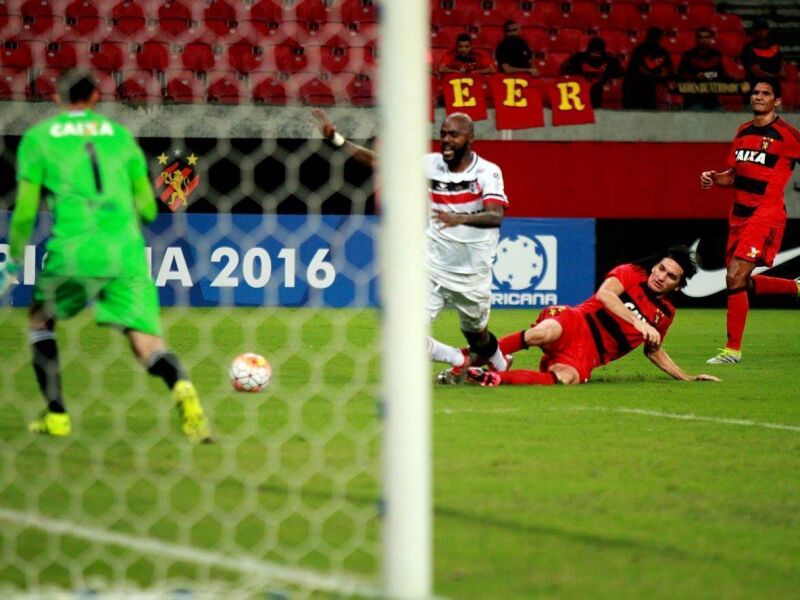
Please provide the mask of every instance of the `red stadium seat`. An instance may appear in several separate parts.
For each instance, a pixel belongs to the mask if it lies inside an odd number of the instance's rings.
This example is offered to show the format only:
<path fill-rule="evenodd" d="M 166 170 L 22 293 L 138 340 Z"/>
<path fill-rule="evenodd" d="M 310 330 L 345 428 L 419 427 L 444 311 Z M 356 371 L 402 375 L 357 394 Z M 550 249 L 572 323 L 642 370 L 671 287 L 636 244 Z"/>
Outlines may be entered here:
<path fill-rule="evenodd" d="M 318 46 L 327 45 L 331 40 L 345 36 L 354 42 L 358 41 L 358 35 L 353 35 L 354 32 L 350 32 L 345 26 L 340 23 L 321 23 L 318 27 L 307 29 L 301 27 L 297 34 L 303 36 L 303 43 L 307 45 L 316 45 Z"/>
<path fill-rule="evenodd" d="M 727 55 L 723 55 L 723 65 L 726 75 L 738 81 L 743 81 L 746 77 L 746 71 L 741 61 L 736 58 Z"/>
<path fill-rule="evenodd" d="M 706 2 L 695 0 L 685 0 L 677 4 L 677 11 L 683 22 L 683 27 L 690 27 L 694 28 L 710 26 L 716 12 L 716 8 L 713 0 Z"/>
<path fill-rule="evenodd" d="M 784 82 L 782 86 L 782 104 L 785 110 L 794 111 L 800 109 L 800 83 L 793 81 Z"/>
<path fill-rule="evenodd" d="M 716 47 L 723 55 L 734 56 L 739 56 L 745 43 L 745 37 L 743 32 L 729 31 L 718 31 L 716 35 Z"/>
<path fill-rule="evenodd" d="M 112 8 L 111 15 L 111 20 L 113 29 L 122 36 L 129 37 L 134 36 L 144 31 L 146 24 L 146 19 L 144 10 L 142 6 L 133 0 L 124 0 Z"/>
<path fill-rule="evenodd" d="M 652 3 L 646 3 L 642 5 L 650 8 L 647 12 L 643 12 L 650 26 L 657 26 L 666 30 L 677 29 L 681 27 L 682 19 L 678 12 L 675 4 L 671 2 L 654 2 Z"/>
<path fill-rule="evenodd" d="M 329 84 L 317 77 L 313 77 L 308 81 L 300 86 L 298 90 L 298 99 L 304 104 L 311 106 L 332 106 L 336 103 L 334 94 Z"/>
<path fill-rule="evenodd" d="M 95 72 L 95 78 L 97 83 L 101 101 L 116 101 L 118 96 L 118 87 L 117 83 L 109 73 L 105 72 Z"/>
<path fill-rule="evenodd" d="M 169 0 L 166 2 L 161 3 L 157 11 L 159 32 L 167 36 L 179 36 L 185 33 L 189 29 L 192 19 L 192 13 L 189 7 L 178 0 Z"/>
<path fill-rule="evenodd" d="M 56 69 L 44 69 L 28 88 L 27 95 L 29 99 L 38 100 L 51 100 L 53 95 L 57 92 L 57 84 L 58 80 L 64 71 Z"/>
<path fill-rule="evenodd" d="M 33 56 L 32 44 L 21 40 L 7 40 L 3 42 L 2 53 L 0 56 L 0 66 L 17 71 L 21 71 L 26 70 L 32 67 L 34 61 Z"/>
<path fill-rule="evenodd" d="M 208 101 L 213 103 L 228 104 L 240 104 L 246 97 L 243 84 L 233 72 L 219 71 L 208 73 L 208 79 L 209 85 L 206 93 Z"/>
<path fill-rule="evenodd" d="M 620 55 L 629 56 L 632 49 L 636 46 L 638 42 L 630 37 L 627 31 L 619 29 L 601 29 L 598 34 L 606 43 L 607 51 L 615 55 Z"/>
<path fill-rule="evenodd" d="M 477 5 L 472 9 L 468 23 L 473 24 L 502 26 L 504 22 L 510 18 L 513 10 L 513 4 L 505 3 L 500 0 L 478 0 Z"/>
<path fill-rule="evenodd" d="M 487 24 L 475 26 L 471 31 L 474 47 L 482 48 L 492 54 L 499 43 L 505 37 L 503 25 Z"/>
<path fill-rule="evenodd" d="M 198 79 L 192 71 L 183 69 L 169 70 L 165 75 L 166 82 L 164 98 L 167 101 L 181 103 L 200 103 L 205 101 L 205 87 L 202 81 Z"/>
<path fill-rule="evenodd" d="M 11 69 L 0 67 L 0 100 L 22 100 L 26 99 L 26 94 L 28 86 L 28 77 L 27 73 Z"/>
<path fill-rule="evenodd" d="M 449 26 L 456 25 L 464 27 L 472 23 L 473 12 L 476 7 L 476 3 L 468 0 L 432 0 L 431 23 L 438 25 L 445 25 Z M 343 4 L 342 17 L 343 22 L 348 23 L 350 13 L 356 10 L 348 6 L 360 2 L 360 0 L 346 0 L 348 13 L 345 12 L 345 7 Z"/>
<path fill-rule="evenodd" d="M 85 48 L 83 44 L 74 42 L 61 40 L 48 43 L 45 48 L 44 59 L 45 65 L 50 69 L 56 69 L 64 71 L 74 68 L 79 64 L 79 51 L 80 53 L 81 62 L 88 62 L 83 51 Z"/>
<path fill-rule="evenodd" d="M 156 39 L 152 39 L 145 42 L 136 48 L 135 59 L 137 67 L 141 70 L 150 71 L 164 71 L 169 67 L 170 61 L 169 50 L 167 44 Z"/>
<path fill-rule="evenodd" d="M 206 72 L 212 69 L 215 64 L 215 56 L 211 45 L 199 39 L 187 43 L 184 47 L 181 55 L 183 67 L 195 72 Z"/>
<path fill-rule="evenodd" d="M 325 24 L 332 20 L 335 17 L 331 13 L 330 5 L 320 0 L 299 0 L 294 7 L 294 10 L 288 18 L 295 21 L 301 25 L 306 31 L 311 32 L 319 30 Z"/>
<path fill-rule="evenodd" d="M 227 49 L 228 59 L 228 63 L 232 69 L 239 73 L 249 73 L 258 69 L 264 60 L 264 48 L 254 43 L 248 39 L 244 38 L 229 45 Z"/>
<path fill-rule="evenodd" d="M 785 62 L 785 81 L 790 82 L 795 82 L 800 81 L 800 71 L 796 63 L 790 62 Z"/>
<path fill-rule="evenodd" d="M 277 45 L 274 50 L 275 56 L 275 61 L 278 71 L 285 73 L 295 73 L 306 70 L 308 64 L 308 58 L 305 53 L 305 49 L 295 40 L 290 38 Z"/>
<path fill-rule="evenodd" d="M 283 21 L 283 11 L 279 0 L 261 0 L 250 7 L 249 13 L 246 18 L 248 23 L 257 31 L 263 35 L 276 36 Z"/>
<path fill-rule="evenodd" d="M 162 91 L 159 79 L 149 71 L 143 70 L 135 70 L 125 73 L 119 92 L 121 100 L 138 103 L 143 102 L 152 103 L 162 101 Z"/>
<path fill-rule="evenodd" d="M 666 50 L 672 54 L 676 53 L 680 54 L 696 46 L 696 35 L 694 31 L 690 30 L 682 30 L 677 32 L 672 32 L 662 40 L 662 45 Z"/>
<path fill-rule="evenodd" d="M 377 3 L 373 0 L 344 0 L 341 10 L 341 19 L 350 29 L 357 30 L 365 23 L 373 24 L 378 22 Z"/>
<path fill-rule="evenodd" d="M 236 8 L 226 0 L 210 0 L 204 10 L 204 24 L 207 31 L 211 32 L 216 36 L 227 36 L 236 33 L 238 26 L 238 18 Z"/>
<path fill-rule="evenodd" d="M 603 27 L 613 27 L 623 29 L 630 29 L 634 23 L 639 23 L 640 19 L 640 12 L 638 6 L 633 3 L 615 1 L 610 3 L 608 11 L 606 12 L 607 16 Z"/>
<path fill-rule="evenodd" d="M 258 104 L 281 105 L 286 105 L 289 99 L 286 87 L 282 81 L 270 75 L 253 81 L 251 87 L 251 97 L 254 102 Z"/>
<path fill-rule="evenodd" d="M 359 73 L 354 76 L 346 85 L 346 92 L 350 103 L 354 106 L 375 106 L 375 91 L 372 79 L 367 74 Z"/>
<path fill-rule="evenodd" d="M 20 5 L 19 11 L 23 18 L 23 29 L 29 34 L 39 35 L 54 31 L 55 26 L 57 21 L 61 23 L 61 17 L 54 16 L 52 6 L 49 0 L 27 0 Z"/>
<path fill-rule="evenodd" d="M 740 17 L 732 13 L 714 13 L 708 25 L 713 29 L 719 31 L 728 31 L 743 32 L 744 28 Z"/>
<path fill-rule="evenodd" d="M 352 56 L 349 45 L 344 39 L 338 37 L 331 40 L 325 45 L 321 47 L 321 65 L 324 70 L 330 73 L 340 73 L 347 70 L 351 60 Z"/>
<path fill-rule="evenodd" d="M 582 27 L 588 30 L 597 30 L 606 20 L 601 14 L 598 3 L 584 0 L 579 0 L 571 3 L 570 20 L 570 26 L 575 27 Z"/>
<path fill-rule="evenodd" d="M 82 36 L 87 36 L 100 29 L 104 22 L 104 17 L 100 14 L 98 3 L 87 0 L 75 0 L 67 6 L 64 12 L 65 24 L 68 30 L 73 32 Z"/>
<path fill-rule="evenodd" d="M 522 31 L 521 36 L 529 45 L 535 56 L 536 55 L 545 52 L 551 41 L 551 36 L 548 30 L 537 27 L 525 27 Z"/>
<path fill-rule="evenodd" d="M 603 88 L 603 108 L 616 109 L 622 108 L 622 97 L 623 99 L 622 88 L 623 82 L 622 78 L 615 78 L 606 83 Z"/>
<path fill-rule="evenodd" d="M 540 76 L 545 77 L 557 77 L 561 66 L 569 57 L 570 53 L 560 53 L 548 52 L 541 58 L 534 61 L 534 65 L 539 71 Z"/>
<path fill-rule="evenodd" d="M 125 65 L 125 52 L 122 44 L 108 40 L 97 43 L 91 43 L 89 46 L 89 60 L 92 66 L 101 71 L 108 72 L 119 71 Z"/>
<path fill-rule="evenodd" d="M 458 25 L 444 25 L 440 26 L 432 25 L 431 30 L 431 38 L 430 43 L 431 47 L 436 47 L 445 48 L 449 50 L 454 48 L 457 36 L 467 32 L 465 27 Z"/>
<path fill-rule="evenodd" d="M 571 54 L 582 50 L 585 46 L 586 33 L 583 29 L 575 28 L 563 28 L 551 30 L 545 51 L 561 53 L 567 53 Z"/>

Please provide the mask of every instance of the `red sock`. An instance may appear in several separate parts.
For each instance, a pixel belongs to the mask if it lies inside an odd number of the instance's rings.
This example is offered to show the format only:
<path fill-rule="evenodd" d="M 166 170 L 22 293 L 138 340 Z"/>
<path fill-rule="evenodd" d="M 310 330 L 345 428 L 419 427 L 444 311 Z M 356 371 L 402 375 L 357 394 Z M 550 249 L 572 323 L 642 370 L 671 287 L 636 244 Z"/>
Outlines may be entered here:
<path fill-rule="evenodd" d="M 754 288 L 754 293 L 758 295 L 789 295 L 794 296 L 798 294 L 798 287 L 796 282 L 792 279 L 788 279 L 772 277 L 761 275 L 752 276 Z"/>
<path fill-rule="evenodd" d="M 554 372 L 543 372 L 528 370 L 513 370 L 499 373 L 502 384 L 519 385 L 552 385 L 559 382 Z"/>
<path fill-rule="evenodd" d="M 737 290 L 729 294 L 727 300 L 727 342 L 726 347 L 733 350 L 740 350 L 748 312 L 749 310 L 749 303 L 746 290 Z"/>
<path fill-rule="evenodd" d="M 510 354 L 525 349 L 528 347 L 524 340 L 524 336 L 525 330 L 508 335 L 498 340 L 499 348 L 503 355 Z"/>

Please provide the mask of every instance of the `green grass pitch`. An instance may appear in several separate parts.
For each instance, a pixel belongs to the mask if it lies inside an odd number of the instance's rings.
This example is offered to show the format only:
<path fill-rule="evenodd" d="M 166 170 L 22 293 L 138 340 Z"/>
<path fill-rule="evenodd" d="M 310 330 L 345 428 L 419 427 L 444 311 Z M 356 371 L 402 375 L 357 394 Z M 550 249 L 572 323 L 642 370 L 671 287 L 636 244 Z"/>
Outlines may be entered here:
<path fill-rule="evenodd" d="M 638 352 L 596 372 L 590 385 L 570 387 L 439 387 L 434 393 L 434 498 L 435 590 L 449 598 L 793 598 L 800 589 L 800 407 L 798 314 L 792 311 L 754 310 L 749 317 L 744 362 L 734 367 L 705 366 L 724 336 L 724 311 L 681 310 L 665 343 L 666 350 L 688 373 L 709 372 L 723 377 L 723 384 L 672 382 Z M 168 343 L 186 360 L 211 415 L 219 443 L 192 449 L 181 439 L 165 388 L 138 369 L 120 335 L 91 326 L 89 314 L 59 326 L 66 398 L 75 415 L 73 436 L 62 441 L 28 435 L 24 425 L 42 407 L 28 361 L 24 311 L 3 308 L 0 312 L 0 509 L 208 551 L 326 572 L 340 570 L 374 578 L 379 566 L 379 430 L 375 400 L 379 391 L 378 322 L 374 311 L 261 309 L 169 309 L 164 312 Z M 0 590 L 152 586 L 164 581 L 237 580 L 238 574 L 186 560 L 165 560 L 132 549 L 0 520 Z M 272 361 L 275 379 L 265 395 L 234 394 L 226 379 L 227 361 L 242 351 L 260 351 Z M 491 328 L 499 335 L 521 329 L 535 317 L 530 311 L 494 311 Z M 435 334 L 445 342 L 460 343 L 454 316 L 446 313 L 435 325 Z M 540 355 L 536 350 L 518 354 L 515 367 L 534 368 Z"/>

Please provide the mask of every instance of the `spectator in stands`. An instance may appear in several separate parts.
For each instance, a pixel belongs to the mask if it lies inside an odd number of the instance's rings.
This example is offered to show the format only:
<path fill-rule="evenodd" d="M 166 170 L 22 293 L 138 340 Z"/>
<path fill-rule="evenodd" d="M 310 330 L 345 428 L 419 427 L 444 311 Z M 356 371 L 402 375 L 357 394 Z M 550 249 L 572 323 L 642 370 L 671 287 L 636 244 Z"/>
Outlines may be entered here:
<path fill-rule="evenodd" d="M 630 109 L 656 109 L 658 87 L 665 84 L 672 73 L 672 64 L 669 52 L 660 45 L 664 35 L 664 30 L 658 27 L 652 27 L 647 30 L 645 41 L 634 48 L 623 84 L 623 107 Z"/>
<path fill-rule="evenodd" d="M 686 51 L 682 56 L 678 71 L 680 81 L 698 83 L 722 81 L 726 78 L 721 51 L 713 47 L 714 39 L 712 30 L 707 27 L 700 27 L 696 33 L 696 46 Z M 684 93 L 683 105 L 684 109 L 717 110 L 721 107 L 718 95 L 709 90 L 696 93 Z"/>
<path fill-rule="evenodd" d="M 501 73 L 525 73 L 536 77 L 540 73 L 533 65 L 533 52 L 525 40 L 520 35 L 521 29 L 520 24 L 512 20 L 508 20 L 504 24 L 505 37 L 498 45 L 495 51 L 495 58 Z"/>
<path fill-rule="evenodd" d="M 472 41 L 469 33 L 462 33 L 457 36 L 455 49 L 450 51 L 443 56 L 440 62 L 438 70 L 439 74 L 467 73 L 488 74 L 494 73 L 495 69 L 489 57 L 478 51 L 472 48 Z"/>
<path fill-rule="evenodd" d="M 620 61 L 614 56 L 606 51 L 606 43 L 601 37 L 592 37 L 587 44 L 586 50 L 576 53 L 567 59 L 560 67 L 561 74 L 581 76 L 591 84 L 590 93 L 591 101 L 593 108 L 600 108 L 602 104 L 603 88 L 605 84 L 613 78 L 621 77 L 623 73 Z"/>
<path fill-rule="evenodd" d="M 752 88 L 759 81 L 767 81 L 781 79 L 785 74 L 782 51 L 779 45 L 773 41 L 772 33 L 768 24 L 764 19 L 756 18 L 753 22 L 751 30 L 752 38 L 742 49 L 741 60 L 746 71 L 746 76 Z"/>

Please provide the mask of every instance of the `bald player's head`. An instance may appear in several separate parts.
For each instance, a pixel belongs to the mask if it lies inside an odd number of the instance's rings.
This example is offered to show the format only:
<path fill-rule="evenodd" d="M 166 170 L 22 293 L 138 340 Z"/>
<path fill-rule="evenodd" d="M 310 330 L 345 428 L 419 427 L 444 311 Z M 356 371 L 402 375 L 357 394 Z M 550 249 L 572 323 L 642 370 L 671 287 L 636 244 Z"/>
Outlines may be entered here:
<path fill-rule="evenodd" d="M 472 120 L 466 113 L 454 113 L 447 116 L 442 124 L 440 132 L 440 141 L 443 158 L 451 170 L 458 170 L 471 160 L 472 156 L 471 146 L 474 140 L 474 125 Z"/>

